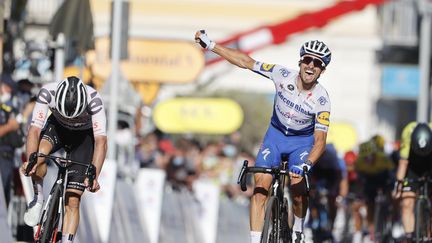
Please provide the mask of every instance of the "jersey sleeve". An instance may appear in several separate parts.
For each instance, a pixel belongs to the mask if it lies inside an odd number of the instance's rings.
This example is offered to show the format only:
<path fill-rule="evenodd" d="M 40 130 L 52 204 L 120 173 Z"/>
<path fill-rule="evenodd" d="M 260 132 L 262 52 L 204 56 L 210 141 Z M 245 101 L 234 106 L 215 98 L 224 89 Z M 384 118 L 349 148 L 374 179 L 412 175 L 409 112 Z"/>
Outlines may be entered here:
<path fill-rule="evenodd" d="M 91 116 L 92 120 L 92 124 L 93 132 L 94 136 L 106 136 L 106 117 L 104 105 L 102 99 L 99 94 L 96 90 L 92 90 L 89 95 L 90 101 L 87 108 L 88 112 Z"/>
<path fill-rule="evenodd" d="M 33 109 L 30 126 L 34 126 L 42 129 L 47 119 L 49 108 L 49 104 L 52 100 L 53 98 L 46 85 L 40 89 L 40 90 L 37 97 L 35 105 Z"/>
<path fill-rule="evenodd" d="M 284 78 L 285 77 L 287 77 L 290 72 L 289 70 L 284 67 L 280 65 L 274 64 L 269 64 L 257 61 L 258 62 L 255 62 L 253 70 L 254 72 L 259 74 L 274 81 L 275 82 Z"/>
<path fill-rule="evenodd" d="M 400 154 L 400 158 L 403 159 L 408 159 L 410 149 L 411 139 L 411 135 L 417 123 L 415 122 L 410 122 L 402 131 L 401 137 Z"/>
<path fill-rule="evenodd" d="M 330 124 L 330 119 L 331 105 L 329 97 L 326 91 L 320 96 L 318 97 L 317 102 L 315 108 L 315 130 L 317 130 L 327 132 Z"/>

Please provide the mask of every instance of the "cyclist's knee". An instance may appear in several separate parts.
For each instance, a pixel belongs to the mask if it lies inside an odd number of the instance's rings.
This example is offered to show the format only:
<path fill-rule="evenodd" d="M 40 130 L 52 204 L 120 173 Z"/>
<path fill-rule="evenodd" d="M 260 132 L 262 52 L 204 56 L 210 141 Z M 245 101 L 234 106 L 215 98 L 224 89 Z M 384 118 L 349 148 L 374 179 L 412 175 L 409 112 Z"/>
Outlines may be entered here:
<path fill-rule="evenodd" d="M 269 193 L 268 189 L 261 187 L 257 187 L 257 185 L 254 189 L 253 194 L 254 198 L 257 200 L 265 201 L 269 194 Z"/>
<path fill-rule="evenodd" d="M 271 175 L 263 174 L 255 174 L 255 187 L 253 193 L 253 195 L 256 199 L 261 200 L 265 200 L 269 194 L 269 189 L 272 181 L 272 177 Z"/>
<path fill-rule="evenodd" d="M 71 209 L 78 208 L 79 208 L 82 192 L 75 190 L 67 190 L 65 196 L 65 205 Z"/>
<path fill-rule="evenodd" d="M 403 211 L 406 210 L 413 210 L 415 203 L 415 197 L 403 197 L 401 201 L 401 207 Z"/>

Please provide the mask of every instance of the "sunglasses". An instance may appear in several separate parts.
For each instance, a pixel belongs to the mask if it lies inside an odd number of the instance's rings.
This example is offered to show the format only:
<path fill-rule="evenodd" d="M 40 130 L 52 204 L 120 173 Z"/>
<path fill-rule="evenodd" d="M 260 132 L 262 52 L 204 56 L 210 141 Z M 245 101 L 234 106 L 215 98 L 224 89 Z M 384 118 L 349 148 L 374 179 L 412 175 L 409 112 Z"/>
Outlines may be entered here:
<path fill-rule="evenodd" d="M 310 64 L 308 63 L 313 62 L 314 66 L 323 69 L 325 68 L 325 66 L 324 62 L 320 59 L 309 56 L 305 56 L 301 57 L 300 61 L 305 64 Z"/>

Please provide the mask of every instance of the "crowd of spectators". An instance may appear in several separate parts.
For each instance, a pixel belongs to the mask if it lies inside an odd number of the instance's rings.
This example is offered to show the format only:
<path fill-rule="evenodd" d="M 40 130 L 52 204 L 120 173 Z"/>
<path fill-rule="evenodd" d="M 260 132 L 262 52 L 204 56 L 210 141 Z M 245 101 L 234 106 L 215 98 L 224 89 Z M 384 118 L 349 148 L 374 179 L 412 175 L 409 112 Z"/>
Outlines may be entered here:
<path fill-rule="evenodd" d="M 202 140 L 199 136 L 166 134 L 156 129 L 144 134 L 138 132 L 132 133 L 133 139 L 126 139 L 128 143 L 132 142 L 133 152 L 126 160 L 132 160 L 136 167 L 143 168 L 157 168 L 166 171 L 167 184 L 175 190 L 185 188 L 193 193 L 193 182 L 198 179 L 210 181 L 219 187 L 221 192 L 221 199 L 232 200 L 247 205 L 252 194 L 251 186 L 246 192 L 242 192 L 237 184 L 237 178 L 244 160 L 249 160 L 249 165 L 253 165 L 256 151 L 245 149 L 240 142 L 242 134 L 238 131 L 228 135 L 215 136 L 211 139 Z M 359 200 L 351 200 L 350 208 L 355 222 L 353 230 L 364 235 L 364 230 L 373 236 L 372 208 L 373 198 L 376 194 L 374 190 L 371 196 L 367 194 L 368 190 L 362 192 L 375 171 L 362 170 L 362 164 L 358 163 L 360 157 L 365 160 L 366 169 L 371 169 L 375 159 L 379 156 L 380 163 L 384 161 L 394 162 L 386 167 L 390 179 L 398 160 L 398 143 L 394 143 L 394 147 L 384 151 L 384 142 L 381 136 L 375 136 L 369 140 L 362 143 L 348 152 L 344 156 L 338 153 L 336 159 L 345 163 L 347 188 L 342 189 L 350 193 L 341 193 L 345 198 L 352 194 Z M 32 111 L 40 85 L 32 83 L 29 79 L 14 81 L 9 74 L 2 74 L 0 82 L 0 96 L 3 112 L 0 118 L 0 138 L 6 134 L 21 129 L 25 132 L 31 119 Z M 23 194 L 17 169 L 22 162 L 22 157 L 24 146 L 14 147 L 7 144 L 3 144 L 4 140 L 0 139 L 0 168 L 4 195 L 8 204 L 12 198 Z M 332 201 L 341 203 L 335 199 L 341 195 L 339 185 Z M 119 124 L 120 128 L 128 128 L 128 124 Z M 135 124 L 134 130 L 138 130 L 142 124 Z M 361 213 L 362 209 L 366 209 L 367 215 Z M 3 109 L 10 106 L 11 110 Z M 332 220 L 336 218 L 335 211 Z M 251 177 L 249 183 L 253 183 Z M 381 170 L 376 173 L 380 175 Z"/>

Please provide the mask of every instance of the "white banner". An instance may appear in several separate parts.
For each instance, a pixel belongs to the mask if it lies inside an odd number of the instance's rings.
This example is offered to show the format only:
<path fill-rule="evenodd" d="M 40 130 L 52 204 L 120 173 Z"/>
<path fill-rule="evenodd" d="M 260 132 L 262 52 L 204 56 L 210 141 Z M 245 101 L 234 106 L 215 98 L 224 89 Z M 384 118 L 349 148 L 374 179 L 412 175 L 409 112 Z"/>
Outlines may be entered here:
<path fill-rule="evenodd" d="M 163 192 L 165 177 L 166 175 L 164 171 L 159 169 L 140 169 L 137 179 L 135 183 L 135 188 L 138 206 L 140 210 L 140 216 L 144 223 L 145 223 L 150 240 L 151 243 L 159 243 L 159 237 L 161 214 Z"/>
<path fill-rule="evenodd" d="M 201 208 L 200 213 L 198 217 L 199 224 L 201 227 L 201 231 L 205 241 L 204 243 L 215 243 L 217 230 L 219 207 L 219 197 L 220 189 L 218 188 L 220 187 L 209 181 L 203 180 L 198 180 L 194 182 L 194 190 L 196 197 L 200 203 Z"/>
<path fill-rule="evenodd" d="M 115 187 L 117 178 L 117 165 L 115 161 L 107 160 L 104 163 L 103 167 L 98 179 L 101 188 L 97 193 L 92 193 L 87 191 L 84 195 L 85 198 L 82 200 L 91 200 L 91 203 L 88 205 L 92 205 L 96 216 L 97 214 L 97 222 L 102 241 L 103 242 L 108 242 L 109 234 L 110 230 L 112 213 L 114 196 Z"/>

